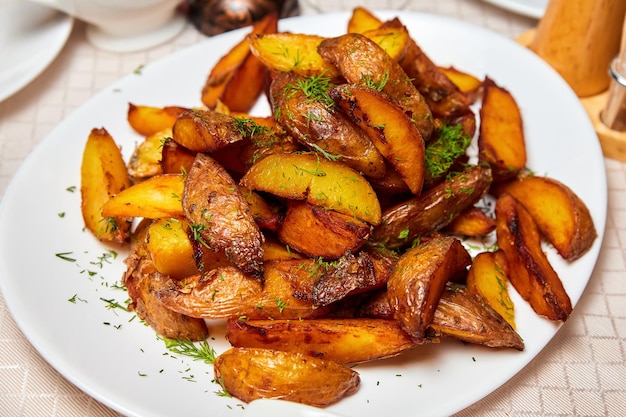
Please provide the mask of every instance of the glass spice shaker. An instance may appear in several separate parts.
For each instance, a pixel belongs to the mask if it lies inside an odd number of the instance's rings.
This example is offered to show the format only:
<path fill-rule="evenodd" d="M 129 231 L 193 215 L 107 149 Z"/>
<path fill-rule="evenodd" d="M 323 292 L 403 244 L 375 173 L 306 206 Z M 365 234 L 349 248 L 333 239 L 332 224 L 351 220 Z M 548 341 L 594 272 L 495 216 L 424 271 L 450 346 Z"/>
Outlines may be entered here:
<path fill-rule="evenodd" d="M 299 15 L 300 11 L 298 0 L 190 0 L 187 6 L 187 10 L 189 19 L 199 31 L 206 35 L 210 36 L 250 25 L 259 20 L 269 13 L 274 12 L 278 12 L 281 18 Z"/>

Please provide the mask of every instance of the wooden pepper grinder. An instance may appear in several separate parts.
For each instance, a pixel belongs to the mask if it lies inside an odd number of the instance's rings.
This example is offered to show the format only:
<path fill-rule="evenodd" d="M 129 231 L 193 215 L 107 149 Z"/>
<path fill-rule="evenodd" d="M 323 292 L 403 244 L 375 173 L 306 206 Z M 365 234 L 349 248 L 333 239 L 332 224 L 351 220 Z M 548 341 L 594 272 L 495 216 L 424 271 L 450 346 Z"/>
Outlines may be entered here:
<path fill-rule="evenodd" d="M 609 85 L 611 85 L 612 63 L 618 54 L 626 17 L 626 0 L 550 0 L 545 12 L 536 29 L 527 32 L 518 37 L 518 42 L 526 46 L 547 62 L 563 77 L 580 99 L 588 114 L 596 131 L 605 156 L 626 162 L 626 132 L 607 126 L 601 118 L 609 100 Z"/>
<path fill-rule="evenodd" d="M 533 39 L 528 46 L 533 51 L 551 65 L 568 83 L 579 97 L 587 97 L 607 90 L 610 80 L 608 69 L 613 59 L 619 51 L 622 30 L 626 8 L 626 0 L 551 0 L 548 4 L 544 17 L 540 20 Z"/>

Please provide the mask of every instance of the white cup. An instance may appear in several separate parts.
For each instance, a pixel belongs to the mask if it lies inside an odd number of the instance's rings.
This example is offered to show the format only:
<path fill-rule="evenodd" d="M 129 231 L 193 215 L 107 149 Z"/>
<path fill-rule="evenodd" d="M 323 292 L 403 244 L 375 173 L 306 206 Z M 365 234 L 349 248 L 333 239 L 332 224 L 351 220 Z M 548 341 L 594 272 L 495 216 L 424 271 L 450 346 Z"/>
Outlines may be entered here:
<path fill-rule="evenodd" d="M 29 0 L 64 12 L 87 23 L 87 38 L 92 44 L 101 49 L 119 52 L 133 51 L 148 48 L 164 42 L 176 36 L 183 28 L 187 20 L 176 10 L 182 0 Z"/>

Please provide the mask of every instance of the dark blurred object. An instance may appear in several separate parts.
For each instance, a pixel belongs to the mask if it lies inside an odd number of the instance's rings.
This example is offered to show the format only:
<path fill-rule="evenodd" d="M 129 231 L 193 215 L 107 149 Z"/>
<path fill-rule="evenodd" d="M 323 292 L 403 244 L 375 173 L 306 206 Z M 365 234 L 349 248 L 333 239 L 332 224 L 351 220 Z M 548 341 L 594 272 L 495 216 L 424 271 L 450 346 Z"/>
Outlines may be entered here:
<path fill-rule="evenodd" d="M 214 35 L 253 24 L 255 22 L 261 19 L 267 14 L 273 12 L 279 12 L 281 18 L 299 15 L 300 12 L 298 0 L 190 0 L 188 7 L 188 15 L 190 20 L 199 31 L 206 35 Z"/>

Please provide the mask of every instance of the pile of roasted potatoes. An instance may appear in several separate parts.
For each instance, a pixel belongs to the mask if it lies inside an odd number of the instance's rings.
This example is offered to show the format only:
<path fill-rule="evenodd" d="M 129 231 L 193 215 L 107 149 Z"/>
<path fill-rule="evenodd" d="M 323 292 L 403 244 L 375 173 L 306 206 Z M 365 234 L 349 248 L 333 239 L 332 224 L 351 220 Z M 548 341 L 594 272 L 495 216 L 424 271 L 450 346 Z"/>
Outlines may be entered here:
<path fill-rule="evenodd" d="M 131 308 L 163 337 L 200 342 L 208 337 L 206 320 L 224 320 L 232 349 L 220 354 L 214 362 L 215 379 L 232 395 L 246 402 L 259 398 L 279 398 L 323 407 L 357 391 L 360 379 L 354 364 L 390 357 L 446 337 L 496 348 L 524 349 L 524 342 L 515 329 L 514 305 L 508 293 L 508 281 L 538 315 L 564 322 L 572 311 L 570 299 L 541 246 L 546 241 L 565 259 L 572 262 L 589 250 L 597 235 L 588 209 L 569 187 L 549 177 L 534 175 L 527 169 L 523 122 L 515 97 L 490 78 L 480 79 L 459 69 L 438 67 L 418 45 L 398 18 L 383 22 L 367 9 L 354 8 L 345 34 L 332 38 L 278 31 L 276 15 L 264 18 L 212 68 L 201 91 L 202 108 L 129 104 L 128 123 L 146 139 L 137 146 L 130 161 L 124 161 L 118 146 L 105 128 L 94 128 L 86 141 L 81 171 L 82 211 L 86 227 L 102 241 L 130 244 L 123 281 L 131 298 Z M 259 99 L 268 99 L 273 113 L 262 118 L 247 114 Z M 493 243 L 470 254 L 462 240 L 467 238 L 490 239 Z M 477 154 L 467 152 L 473 138 L 477 138 Z"/>

